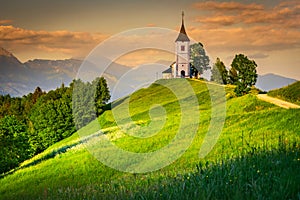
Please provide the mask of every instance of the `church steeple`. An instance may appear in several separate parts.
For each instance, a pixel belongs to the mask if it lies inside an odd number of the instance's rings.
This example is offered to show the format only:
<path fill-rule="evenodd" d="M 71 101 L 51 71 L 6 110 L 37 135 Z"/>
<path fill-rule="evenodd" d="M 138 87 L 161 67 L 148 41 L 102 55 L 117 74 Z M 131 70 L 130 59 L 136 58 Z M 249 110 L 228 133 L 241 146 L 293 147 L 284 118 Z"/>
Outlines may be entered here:
<path fill-rule="evenodd" d="M 184 13 L 182 10 L 182 22 L 180 32 L 176 40 L 176 42 L 179 41 L 190 41 L 186 33 L 184 23 Z"/>
<path fill-rule="evenodd" d="M 182 11 L 182 23 L 181 27 L 180 32 L 181 33 L 186 35 L 186 33 L 184 25 L 184 11 Z"/>

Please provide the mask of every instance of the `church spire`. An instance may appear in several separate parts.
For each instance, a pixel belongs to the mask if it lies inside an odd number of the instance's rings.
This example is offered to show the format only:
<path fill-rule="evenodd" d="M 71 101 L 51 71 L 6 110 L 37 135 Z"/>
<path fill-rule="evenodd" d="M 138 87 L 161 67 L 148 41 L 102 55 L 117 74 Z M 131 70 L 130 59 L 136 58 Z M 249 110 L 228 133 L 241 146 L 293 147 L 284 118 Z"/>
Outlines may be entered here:
<path fill-rule="evenodd" d="M 176 42 L 179 41 L 190 41 L 186 33 L 184 23 L 184 13 L 182 10 L 182 22 L 180 32 L 177 39 L 176 38 Z"/>
<path fill-rule="evenodd" d="M 182 33 L 186 35 L 186 33 L 184 25 L 184 11 L 182 11 L 182 23 L 180 33 Z"/>

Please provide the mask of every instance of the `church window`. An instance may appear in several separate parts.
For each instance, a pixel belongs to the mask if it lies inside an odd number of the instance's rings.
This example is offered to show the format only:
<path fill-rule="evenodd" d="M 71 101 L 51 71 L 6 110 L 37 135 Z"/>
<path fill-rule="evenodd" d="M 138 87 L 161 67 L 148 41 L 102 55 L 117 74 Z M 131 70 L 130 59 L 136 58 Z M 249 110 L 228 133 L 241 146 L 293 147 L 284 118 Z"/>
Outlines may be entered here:
<path fill-rule="evenodd" d="M 181 47 L 181 51 L 185 51 L 185 46 L 183 44 Z"/>

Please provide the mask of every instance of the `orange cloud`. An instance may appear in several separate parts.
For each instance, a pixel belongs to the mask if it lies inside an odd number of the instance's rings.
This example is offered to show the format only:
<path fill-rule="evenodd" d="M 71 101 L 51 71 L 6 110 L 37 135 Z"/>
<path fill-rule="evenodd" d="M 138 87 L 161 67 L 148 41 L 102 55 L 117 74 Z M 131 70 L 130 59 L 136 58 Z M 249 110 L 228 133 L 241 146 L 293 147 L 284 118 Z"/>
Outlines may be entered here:
<path fill-rule="evenodd" d="M 149 23 L 148 25 L 147 23 L 147 27 L 155 27 L 157 25 L 153 23 Z"/>
<path fill-rule="evenodd" d="M 294 78 L 299 80 L 300 68 L 299 69 L 300 41 L 300 34 L 299 29 L 291 28 L 275 28 L 271 23 L 264 26 L 260 25 L 242 26 L 225 26 L 212 28 L 207 26 L 189 27 L 187 31 L 190 37 L 203 43 L 204 47 L 212 62 L 218 57 L 222 59 L 227 67 L 229 67 L 234 56 L 239 53 L 242 53 L 255 60 L 258 65 L 258 72 L 261 74 L 271 72 Z"/>
<path fill-rule="evenodd" d="M 251 4 L 244 4 L 236 2 L 222 2 L 210 1 L 206 1 L 204 2 L 200 2 L 193 4 L 193 7 L 200 10 L 208 10 L 217 11 L 215 10 L 222 11 L 232 11 L 249 10 L 262 10 L 263 8 L 263 6 L 258 4 L 253 3 Z"/>
<path fill-rule="evenodd" d="M 282 2 L 272 8 L 267 8 L 262 5 L 258 4 L 245 4 L 234 2 L 220 2 L 212 1 L 197 3 L 192 6 L 199 10 L 206 11 L 210 11 L 208 14 L 196 17 L 195 20 L 196 22 L 200 22 L 208 26 L 229 26 L 241 23 L 248 26 L 257 24 L 264 25 L 272 25 L 278 28 L 298 28 L 300 25 L 300 1 L 292 0 L 290 1 Z"/>
<path fill-rule="evenodd" d="M 129 66 L 137 66 L 145 64 L 154 63 L 160 63 L 167 64 L 166 68 L 167 67 L 174 61 L 175 57 L 175 55 L 173 53 L 161 50 L 151 49 L 142 49 L 144 50 L 140 50 L 134 51 L 120 57 L 116 60 L 113 61 L 118 63 Z"/>
<path fill-rule="evenodd" d="M 232 25 L 236 23 L 237 23 L 237 18 L 234 16 L 216 16 L 212 17 L 197 17 L 195 21 L 198 22 L 206 24 L 217 24 L 225 26 Z"/>
<path fill-rule="evenodd" d="M 201 42 L 211 50 L 209 51 L 217 52 L 232 51 L 236 51 L 236 52 L 248 50 L 263 51 L 273 51 L 300 48 L 300 34 L 298 30 L 292 29 L 288 30 L 284 29 L 275 29 L 270 26 L 250 26 L 252 27 L 218 28 L 203 29 L 200 27 L 193 27 L 188 30 L 189 35 L 196 40 Z"/>
<path fill-rule="evenodd" d="M 0 20 L 0 25 L 5 25 L 10 24 L 14 21 L 10 20 Z"/>
<path fill-rule="evenodd" d="M 36 31 L 19 28 L 9 25 L 11 26 L 0 26 L 0 45 L 11 50 L 15 53 L 19 53 L 24 54 L 24 52 L 31 53 L 33 56 L 39 52 L 43 52 L 51 57 L 51 55 L 54 51 L 54 53 L 60 52 L 60 56 L 61 55 L 65 57 L 84 56 L 100 42 L 104 40 L 108 36 L 101 34 L 95 34 L 83 32 L 57 31 L 50 32 L 46 31 Z"/>
<path fill-rule="evenodd" d="M 296 0 L 291 0 L 282 2 L 270 8 L 257 4 L 246 4 L 234 2 L 221 2 L 211 1 L 194 4 L 194 8 L 203 12 L 194 18 L 195 22 L 201 23 L 199 26 L 189 27 L 188 34 L 195 39 L 203 43 L 206 47 L 208 52 L 214 55 L 227 57 L 234 54 L 243 52 L 253 56 L 262 60 L 271 58 L 273 56 L 260 56 L 263 55 L 271 55 L 277 52 L 287 51 L 296 52 L 300 49 L 300 1 Z"/>

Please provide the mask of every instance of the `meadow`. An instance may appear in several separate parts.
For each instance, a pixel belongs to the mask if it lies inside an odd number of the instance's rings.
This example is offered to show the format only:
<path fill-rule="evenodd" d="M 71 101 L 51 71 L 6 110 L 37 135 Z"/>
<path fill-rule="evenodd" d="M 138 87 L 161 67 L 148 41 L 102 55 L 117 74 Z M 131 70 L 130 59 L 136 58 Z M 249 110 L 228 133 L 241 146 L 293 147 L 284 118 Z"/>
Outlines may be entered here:
<path fill-rule="evenodd" d="M 230 95 L 234 88 L 208 84 L 204 81 L 188 80 L 196 95 L 192 97 L 187 96 L 177 97 L 170 88 L 183 86 L 183 80 L 159 80 L 148 87 L 135 92 L 131 96 L 112 103 L 113 110 L 108 110 L 98 118 L 69 137 L 53 145 L 43 152 L 24 162 L 16 169 L 2 176 L 0 180 L 0 199 L 173 199 L 300 199 L 300 194 L 300 127 L 299 123 L 300 109 L 284 109 L 260 100 L 253 94 L 237 97 Z M 117 147 L 136 153 L 154 152 L 169 144 L 176 136 L 176 132 L 181 126 L 182 116 L 186 117 L 186 123 L 184 128 L 186 135 L 182 136 L 180 142 L 190 144 L 187 150 L 176 160 L 169 165 L 158 170 L 145 173 L 136 173 L 122 172 L 104 165 L 95 158 L 94 152 L 105 151 L 93 144 L 103 137 L 108 137 Z M 215 146 L 203 159 L 198 156 L 207 132 L 212 125 L 210 123 L 214 109 L 226 105 L 226 112 L 224 126 Z M 186 109 L 192 110 L 194 115 L 184 116 L 180 106 L 181 102 L 190 105 Z M 211 92 L 216 90 L 225 89 L 227 101 L 224 105 L 223 96 Z M 155 136 L 142 127 L 154 127 Z M 195 130 L 196 135 L 189 139 L 189 130 Z M 107 157 L 113 156 L 109 148 L 105 150 Z M 222 117 L 222 113 L 216 112 L 214 118 Z M 193 108 L 195 97 L 199 105 Z M 124 112 L 129 104 L 129 116 Z M 211 94 L 216 101 L 211 101 Z M 132 131 L 129 136 L 125 131 Z M 165 121 L 161 127 L 160 121 Z M 159 116 L 163 112 L 166 116 Z M 104 134 L 99 133 L 100 128 Z M 121 165 L 123 160 L 119 157 Z M 140 165 L 146 169 L 147 166 Z"/>

